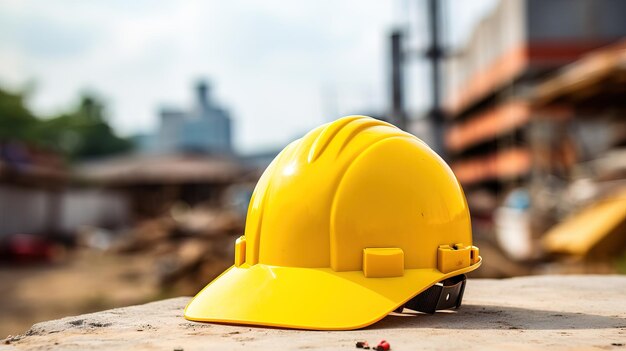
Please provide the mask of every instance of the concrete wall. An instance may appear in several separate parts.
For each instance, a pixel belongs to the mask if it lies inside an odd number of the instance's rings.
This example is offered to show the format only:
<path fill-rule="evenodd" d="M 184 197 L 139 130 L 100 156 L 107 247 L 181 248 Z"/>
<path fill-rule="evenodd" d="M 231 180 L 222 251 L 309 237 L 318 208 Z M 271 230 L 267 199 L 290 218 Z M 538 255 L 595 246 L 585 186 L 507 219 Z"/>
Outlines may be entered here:
<path fill-rule="evenodd" d="M 584 40 L 597 40 L 616 39 L 626 35 L 626 22 L 623 18 L 626 14 L 626 2 L 622 0 L 529 0 L 527 4 L 527 29 L 529 40 L 573 40 L 577 41 Z"/>
<path fill-rule="evenodd" d="M 62 197 L 62 204 L 61 219 L 59 223 L 61 230 L 65 232 L 73 232 L 79 227 L 87 225 L 94 226 L 117 227 L 128 223 L 129 217 L 129 203 L 125 196 L 119 193 L 107 191 L 91 190 L 70 190 L 64 193 Z"/>
<path fill-rule="evenodd" d="M 40 190 L 0 185 L 0 236 L 11 234 L 28 233 L 37 233 L 42 231 L 47 225 L 47 204 L 50 199 L 49 194 Z"/>
<path fill-rule="evenodd" d="M 7 185 L 0 185 L 0 237 L 12 234 L 43 234 L 53 231 L 72 233 L 84 225 L 113 227 L 125 225 L 129 220 L 129 207 L 128 200 L 120 193 L 87 189 L 69 189 L 57 194 L 59 200 L 55 200 L 53 194 L 45 190 L 11 186 Z"/>

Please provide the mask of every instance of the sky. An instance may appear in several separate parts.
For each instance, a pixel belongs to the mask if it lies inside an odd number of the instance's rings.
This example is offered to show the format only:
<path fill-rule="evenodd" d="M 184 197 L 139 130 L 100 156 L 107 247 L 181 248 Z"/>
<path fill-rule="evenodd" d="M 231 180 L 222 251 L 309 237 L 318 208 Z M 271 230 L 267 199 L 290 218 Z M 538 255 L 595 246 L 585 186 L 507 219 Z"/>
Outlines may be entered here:
<path fill-rule="evenodd" d="M 188 108 L 193 102 L 193 87 L 199 79 L 206 79 L 211 83 L 214 99 L 231 113 L 234 123 L 234 138 L 236 149 L 246 154 L 281 146 L 313 127 L 348 114 L 384 113 L 388 106 L 388 36 L 391 29 L 398 26 L 410 32 L 410 46 L 418 50 L 427 43 L 423 0 L 302 0 L 296 1 L 254 0 L 118 0 L 96 1 L 64 0 L 0 0 L 0 87 L 19 90 L 33 87 L 27 103 L 39 115 L 50 115 L 66 110 L 75 104 L 82 91 L 95 92 L 105 100 L 109 119 L 119 134 L 127 136 L 154 131 L 157 125 L 159 108 L 166 106 Z M 451 46 L 461 46 L 473 25 L 493 7 L 495 0 L 445 0 L 446 38 Z M 408 66 L 407 106 L 410 110 L 419 111 L 428 104 L 427 65 L 416 60 Z"/>

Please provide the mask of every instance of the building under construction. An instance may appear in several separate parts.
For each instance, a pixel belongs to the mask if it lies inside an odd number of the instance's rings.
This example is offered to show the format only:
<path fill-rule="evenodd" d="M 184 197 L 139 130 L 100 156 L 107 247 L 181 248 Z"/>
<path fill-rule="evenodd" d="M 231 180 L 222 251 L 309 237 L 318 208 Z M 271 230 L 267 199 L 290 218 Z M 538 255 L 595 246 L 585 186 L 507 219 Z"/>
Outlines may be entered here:
<path fill-rule="evenodd" d="M 626 102 L 626 46 L 622 40 L 626 35 L 626 23 L 621 17 L 626 11 L 626 1 L 592 0 L 503 0 L 474 29 L 462 54 L 448 59 L 444 67 L 445 80 L 444 107 L 446 118 L 444 144 L 451 167 L 464 187 L 474 218 L 475 231 L 479 239 L 495 241 L 512 258 L 519 260 L 535 259 L 550 254 L 565 254 L 581 257 L 609 257 L 609 251 L 623 251 L 626 246 L 626 197 L 617 195 L 626 183 Z"/>

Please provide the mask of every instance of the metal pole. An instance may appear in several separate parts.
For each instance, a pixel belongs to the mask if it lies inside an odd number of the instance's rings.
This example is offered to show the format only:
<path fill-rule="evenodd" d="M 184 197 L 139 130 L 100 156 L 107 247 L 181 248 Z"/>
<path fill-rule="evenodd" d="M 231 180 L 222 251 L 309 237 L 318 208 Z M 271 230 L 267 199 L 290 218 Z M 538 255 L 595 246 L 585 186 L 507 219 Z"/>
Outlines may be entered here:
<path fill-rule="evenodd" d="M 431 65 L 431 81 L 432 107 L 429 116 L 433 129 L 435 144 L 433 146 L 435 150 L 441 157 L 445 158 L 444 133 L 444 114 L 441 105 L 441 71 L 440 64 L 444 55 L 440 41 L 440 0 L 428 0 L 428 12 L 430 32 L 430 46 L 427 52 L 427 56 Z"/>
<path fill-rule="evenodd" d="M 392 114 L 392 122 L 398 127 L 402 129 L 406 129 L 406 115 L 404 109 L 403 74 L 402 45 L 403 35 L 401 31 L 396 30 L 391 33 L 391 68 Z"/>

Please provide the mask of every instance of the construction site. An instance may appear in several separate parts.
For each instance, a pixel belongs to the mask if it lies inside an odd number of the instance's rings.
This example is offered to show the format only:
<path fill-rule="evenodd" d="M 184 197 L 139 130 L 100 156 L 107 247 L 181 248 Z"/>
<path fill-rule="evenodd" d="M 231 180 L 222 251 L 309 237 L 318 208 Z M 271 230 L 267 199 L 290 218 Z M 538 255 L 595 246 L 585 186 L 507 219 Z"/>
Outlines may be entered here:
<path fill-rule="evenodd" d="M 448 90 L 445 108 L 449 119 L 444 138 L 452 169 L 464 186 L 478 228 L 483 227 L 495 244 L 509 257 L 517 261 L 551 260 L 555 257 L 580 260 L 580 264 L 572 262 L 562 268 L 564 272 L 577 269 L 587 272 L 609 270 L 611 260 L 619 256 L 626 239 L 623 226 L 624 196 L 624 118 L 620 111 L 623 107 L 623 66 L 625 42 L 618 37 L 624 30 L 623 25 L 611 21 L 604 15 L 619 10 L 610 8 L 616 3 L 568 3 L 568 11 L 538 2 L 503 2 L 475 29 L 465 55 L 448 62 Z M 558 13 L 561 23 L 578 23 L 571 27 L 544 20 Z M 503 22 L 520 24 L 495 29 Z M 490 42 L 488 52 L 484 48 Z"/>
<path fill-rule="evenodd" d="M 83 113 L 90 122 L 73 123 L 68 114 L 56 118 L 22 117 L 29 109 L 27 100 L 9 91 L 0 90 L 0 322 L 1 350 L 38 349 L 216 349 L 271 348 L 354 349 L 354 342 L 372 336 L 388 338 L 392 350 L 415 349 L 412 331 L 424 338 L 424 349 L 450 349 L 445 328 L 459 329 L 458 347 L 474 349 L 501 349 L 508 346 L 521 349 L 621 349 L 626 341 L 626 118 L 626 2 L 610 0 L 494 0 L 471 24 L 461 44 L 453 48 L 446 33 L 459 14 L 453 10 L 459 0 L 414 0 L 401 5 L 419 11 L 417 19 L 384 27 L 383 43 L 384 108 L 372 109 L 365 103 L 345 114 L 368 115 L 423 139 L 451 169 L 462 188 L 471 219 L 471 245 L 480 247 L 480 269 L 469 272 L 465 306 L 456 313 L 437 313 L 428 321 L 421 315 L 411 319 L 394 312 L 367 328 L 345 334 L 317 333 L 261 327 L 186 322 L 182 312 L 188 300 L 230 267 L 250 261 L 251 238 L 240 250 L 240 237 L 256 227 L 248 222 L 256 207 L 253 192 L 263 185 L 264 170 L 280 164 L 279 152 L 302 140 L 308 124 L 293 132 L 290 141 L 246 153 L 237 152 L 233 139 L 238 121 L 210 89 L 218 85 L 199 80 L 193 88 L 189 107 L 162 107 L 153 132 L 128 138 L 128 149 L 110 142 L 112 152 L 104 154 L 104 145 L 67 152 L 88 124 L 101 131 L 86 135 L 85 140 L 100 138 L 108 120 L 95 117 L 94 106 L 83 103 L 75 116 Z M 418 80 L 425 88 L 425 106 L 414 108 L 411 84 Z M 313 143 L 308 162 L 324 151 L 325 134 L 340 133 L 327 128 Z M 311 188 L 291 196 L 305 202 L 324 190 L 311 181 Z M 52 131 L 55 123 L 70 131 L 57 140 L 40 130 Z M 278 208 L 295 211 L 301 203 L 284 201 Z M 42 123 L 27 133 L 19 129 L 28 123 Z M 163 328 L 186 335 L 164 337 Z M 377 217 L 377 213 L 364 205 L 364 216 Z M 563 293 L 558 303 L 545 296 Z M 314 205 L 302 210 L 312 217 Z M 343 115 L 324 117 L 330 123 Z M 414 38 L 417 24 L 424 33 Z M 422 66 L 419 77 L 411 66 Z M 285 226 L 296 223 L 284 218 Z"/>

